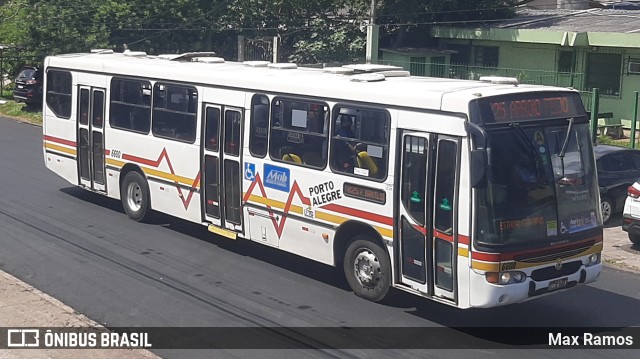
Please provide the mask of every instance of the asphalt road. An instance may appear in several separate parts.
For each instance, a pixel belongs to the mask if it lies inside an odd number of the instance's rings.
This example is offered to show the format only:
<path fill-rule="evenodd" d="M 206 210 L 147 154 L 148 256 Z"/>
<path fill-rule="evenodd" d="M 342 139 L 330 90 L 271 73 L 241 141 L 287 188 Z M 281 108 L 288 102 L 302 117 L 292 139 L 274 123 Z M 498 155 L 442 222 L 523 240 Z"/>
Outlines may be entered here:
<path fill-rule="evenodd" d="M 502 308 L 462 311 L 401 293 L 394 293 L 392 298 L 381 304 L 368 302 L 354 296 L 338 270 L 243 240 L 231 241 L 217 237 L 201 226 L 159 215 L 150 225 L 128 220 L 118 202 L 76 188 L 46 169 L 43 163 L 41 128 L 0 118 L 0 268 L 70 306 L 79 312 L 108 327 L 171 326 L 199 327 L 252 326 L 317 327 L 358 326 L 377 327 L 470 327 L 516 326 L 521 327 L 615 327 L 640 326 L 640 279 L 636 273 L 605 268 L 599 282 L 531 301 Z M 495 351 L 351 351 L 289 351 L 287 356 L 340 357 L 490 357 L 495 355 Z M 630 357 L 638 352 L 590 350 L 575 352 L 562 351 L 562 357 Z M 217 353 L 223 357 L 256 356 L 252 351 L 225 350 Z M 187 357 L 184 351 L 153 351 L 165 357 Z M 548 356 L 548 351 L 535 350 L 517 355 L 527 357 Z M 188 357 L 209 356 L 211 352 L 189 352 Z M 260 356 L 283 357 L 280 352 L 260 352 Z"/>

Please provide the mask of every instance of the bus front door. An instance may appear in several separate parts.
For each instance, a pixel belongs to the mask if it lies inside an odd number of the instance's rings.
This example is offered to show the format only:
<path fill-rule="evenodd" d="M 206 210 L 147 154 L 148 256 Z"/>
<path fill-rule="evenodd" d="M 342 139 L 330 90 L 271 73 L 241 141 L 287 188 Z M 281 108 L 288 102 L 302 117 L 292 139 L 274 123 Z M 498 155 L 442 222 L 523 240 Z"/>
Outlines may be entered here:
<path fill-rule="evenodd" d="M 457 244 L 454 240 L 454 222 L 457 199 L 455 189 L 458 158 L 458 144 L 457 139 L 421 133 L 407 133 L 402 136 L 401 158 L 399 218 L 399 236 L 396 249 L 398 253 L 399 273 L 399 282 L 428 295 L 455 301 L 455 256 Z"/>
<path fill-rule="evenodd" d="M 78 164 L 79 184 L 96 191 L 102 192 L 106 192 L 104 133 L 105 90 L 97 88 L 81 86 L 79 89 L 77 119 L 77 142 Z"/>
<path fill-rule="evenodd" d="M 210 231 L 229 237 L 234 238 L 237 233 L 242 231 L 241 188 L 240 160 L 242 144 L 241 137 L 242 113 L 240 109 L 232 108 L 216 105 L 205 104 L 204 109 L 204 122 L 202 140 L 202 151 L 203 155 L 202 166 L 202 192 L 204 219 L 211 224 Z"/>

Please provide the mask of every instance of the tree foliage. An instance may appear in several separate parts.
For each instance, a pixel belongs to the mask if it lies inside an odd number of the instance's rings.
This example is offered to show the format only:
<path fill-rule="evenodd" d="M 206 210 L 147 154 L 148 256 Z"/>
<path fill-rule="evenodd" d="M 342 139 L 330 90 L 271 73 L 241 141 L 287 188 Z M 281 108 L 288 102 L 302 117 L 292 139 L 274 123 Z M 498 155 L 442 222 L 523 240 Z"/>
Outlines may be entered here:
<path fill-rule="evenodd" d="M 366 31 L 370 13 L 370 0 L 97 0 L 0 0 L 0 43 L 19 45 L 25 57 L 37 56 L 41 59 L 48 54 L 85 52 L 93 48 L 110 48 L 121 51 L 126 43 L 130 49 L 158 53 L 176 53 L 190 51 L 215 51 L 227 58 L 235 58 L 238 34 L 251 38 L 278 36 L 281 41 L 281 61 L 287 60 L 306 63 L 351 61 L 364 58 Z M 511 0 L 377 0 L 376 23 L 381 25 L 381 45 L 400 46 L 416 44 L 428 38 L 429 26 L 436 23 L 471 21 L 509 17 L 512 13 Z"/>

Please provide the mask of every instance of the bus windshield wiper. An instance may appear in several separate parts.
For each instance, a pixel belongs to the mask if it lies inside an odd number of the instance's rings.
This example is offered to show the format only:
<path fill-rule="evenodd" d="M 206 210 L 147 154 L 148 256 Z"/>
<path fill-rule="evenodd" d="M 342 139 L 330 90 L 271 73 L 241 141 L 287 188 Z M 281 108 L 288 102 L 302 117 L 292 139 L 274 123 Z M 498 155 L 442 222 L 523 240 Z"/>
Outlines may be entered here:
<path fill-rule="evenodd" d="M 574 121 L 574 118 L 570 118 L 568 119 L 569 123 L 565 139 L 561 150 L 559 155 L 557 155 L 561 158 L 565 158 L 566 150 L 568 146 L 573 125 Z"/>
<path fill-rule="evenodd" d="M 564 159 L 569 142 L 574 121 L 574 117 L 568 119 L 569 122 L 565 139 L 560 152 L 558 156 L 561 162 L 561 178 L 559 181 L 560 184 L 570 184 L 571 180 L 565 176 L 565 166 Z"/>

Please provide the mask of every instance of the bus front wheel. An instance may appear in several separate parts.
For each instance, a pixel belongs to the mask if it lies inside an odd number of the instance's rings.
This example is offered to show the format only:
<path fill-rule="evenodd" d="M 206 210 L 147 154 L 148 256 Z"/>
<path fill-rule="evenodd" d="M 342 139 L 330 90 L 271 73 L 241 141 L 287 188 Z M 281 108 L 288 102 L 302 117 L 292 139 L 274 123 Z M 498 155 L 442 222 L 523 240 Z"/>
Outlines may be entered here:
<path fill-rule="evenodd" d="M 385 251 L 378 245 L 370 241 L 362 239 L 356 239 L 347 248 L 343 262 L 346 279 L 356 295 L 372 301 L 377 302 L 383 299 L 389 291 L 391 280 L 390 263 Z"/>
<path fill-rule="evenodd" d="M 146 219 L 150 211 L 149 189 L 145 178 L 140 173 L 132 171 L 125 175 L 120 190 L 122 204 L 127 215 L 133 220 L 138 221 L 142 221 Z"/>

